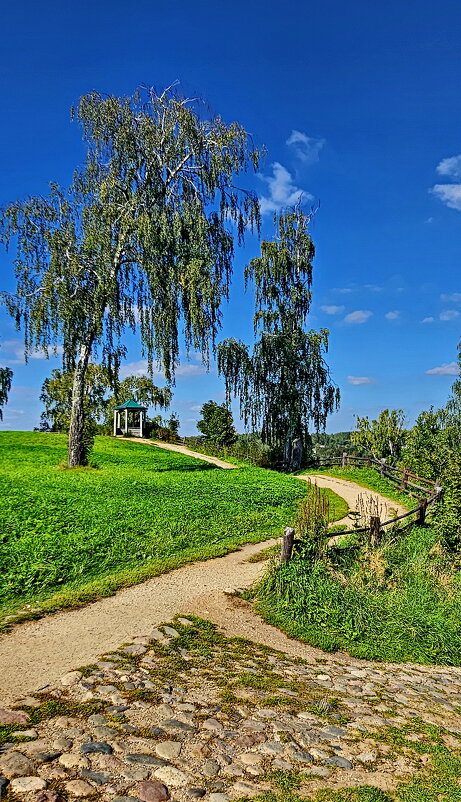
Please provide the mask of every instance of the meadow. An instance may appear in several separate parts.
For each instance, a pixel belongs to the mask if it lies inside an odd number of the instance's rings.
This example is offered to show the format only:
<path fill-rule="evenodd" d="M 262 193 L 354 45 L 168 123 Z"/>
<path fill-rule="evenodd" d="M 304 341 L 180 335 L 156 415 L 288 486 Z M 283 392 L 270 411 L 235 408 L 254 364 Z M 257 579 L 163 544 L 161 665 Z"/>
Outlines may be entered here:
<path fill-rule="evenodd" d="M 223 470 L 202 461 L 146 445 L 104 437 L 97 438 L 92 456 L 96 468 L 67 470 L 60 467 L 66 460 L 66 435 L 33 432 L 1 432 L 0 437 L 0 622 L 19 609 L 19 618 L 86 602 L 189 561 L 222 555 L 247 542 L 256 542 L 282 533 L 284 527 L 292 522 L 297 505 L 307 492 L 307 486 L 295 478 L 252 466 L 242 466 L 235 470 Z M 344 501 L 329 493 L 332 520 L 345 514 Z"/>

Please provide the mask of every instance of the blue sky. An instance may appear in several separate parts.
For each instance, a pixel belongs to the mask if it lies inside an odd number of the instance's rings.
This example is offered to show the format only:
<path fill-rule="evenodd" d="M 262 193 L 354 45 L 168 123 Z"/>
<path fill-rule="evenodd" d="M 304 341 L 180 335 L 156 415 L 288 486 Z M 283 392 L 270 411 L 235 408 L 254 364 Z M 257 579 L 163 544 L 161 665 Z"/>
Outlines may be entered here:
<path fill-rule="evenodd" d="M 80 131 L 69 119 L 69 108 L 87 90 L 128 95 L 140 82 L 162 88 L 178 78 L 187 94 L 202 95 L 227 121 L 237 119 L 269 153 L 259 176 L 249 179 L 262 198 L 265 234 L 271 234 L 271 211 L 297 198 L 301 190 L 307 203 L 321 203 L 310 230 L 316 245 L 311 326 L 331 329 L 329 364 L 342 393 L 342 409 L 329 420 L 329 432 L 353 427 L 354 414 L 375 416 L 383 407 L 404 408 L 409 425 L 424 407 L 444 404 L 455 373 L 461 317 L 460 253 L 461 249 L 461 6 L 458 1 L 371 3 L 367 0 L 269 3 L 265 1 L 218 3 L 205 0 L 165 2 L 98 0 L 69 3 L 23 0 L 3 7 L 0 40 L 0 84 L 2 119 L 0 130 L 0 205 L 33 194 L 45 194 L 50 179 L 66 184 L 83 155 Z M 40 413 L 39 392 L 42 381 L 60 361 L 37 356 L 24 366 L 21 336 L 4 313 L 0 313 L 0 362 L 14 368 L 14 386 L 1 428 L 27 429 L 37 425 Z M 183 433 L 193 433 L 200 405 L 209 398 L 222 399 L 224 386 L 213 369 L 208 375 L 196 358 L 179 369 L 173 407 L 180 415 Z M 252 297 L 243 293 L 241 274 L 246 260 L 257 253 L 258 243 L 250 238 L 236 257 L 231 302 L 224 307 L 223 337 L 231 335 L 252 342 Z M 144 370 L 138 341 L 130 335 L 126 372 Z M 11 257 L 0 252 L 0 289 L 12 289 Z"/>

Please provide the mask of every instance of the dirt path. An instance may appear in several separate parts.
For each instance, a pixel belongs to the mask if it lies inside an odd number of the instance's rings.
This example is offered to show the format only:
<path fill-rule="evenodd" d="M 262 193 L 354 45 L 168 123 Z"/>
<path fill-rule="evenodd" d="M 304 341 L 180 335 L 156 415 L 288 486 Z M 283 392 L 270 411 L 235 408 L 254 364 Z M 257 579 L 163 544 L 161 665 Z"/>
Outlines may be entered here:
<path fill-rule="evenodd" d="M 123 437 L 121 439 L 133 442 L 146 444 L 157 447 L 176 452 L 207 462 L 211 463 L 223 469 L 238 469 L 237 465 L 229 463 L 213 456 L 205 455 L 187 448 L 186 446 L 166 443 L 159 441 L 154 441 L 138 437 L 128 438 Z"/>
<path fill-rule="evenodd" d="M 321 651 L 292 640 L 276 629 L 266 624 L 246 606 L 223 592 L 229 588 L 251 587 L 264 569 L 264 563 L 248 563 L 248 558 L 276 541 L 271 540 L 256 544 L 250 544 L 223 557 L 187 565 L 74 611 L 67 611 L 17 626 L 11 633 L 0 637 L 0 704 L 8 704 L 19 696 L 56 682 L 66 671 L 95 661 L 101 653 L 117 648 L 123 642 L 147 633 L 159 624 L 178 614 L 195 614 L 213 621 L 228 634 L 242 636 L 284 651 L 294 656 L 317 656 L 329 659 Z M 320 487 L 329 487 L 344 498 L 353 509 L 363 488 L 346 481 L 324 476 L 311 476 Z M 393 502 L 379 497 L 382 504 L 395 506 Z M 175 450 L 183 447 L 160 444 Z M 223 463 L 221 467 L 236 467 Z"/>
<path fill-rule="evenodd" d="M 351 510 L 355 510 L 360 496 L 371 496 L 378 502 L 380 509 L 380 520 L 387 520 L 394 516 L 392 511 L 397 510 L 396 515 L 404 514 L 407 510 L 402 505 L 379 494 L 369 490 L 350 481 L 325 475 L 313 474 L 298 475 L 298 478 L 317 484 L 321 488 L 327 488 L 344 498 Z M 347 516 L 342 519 L 334 523 L 339 524 L 352 525 L 352 520 Z"/>

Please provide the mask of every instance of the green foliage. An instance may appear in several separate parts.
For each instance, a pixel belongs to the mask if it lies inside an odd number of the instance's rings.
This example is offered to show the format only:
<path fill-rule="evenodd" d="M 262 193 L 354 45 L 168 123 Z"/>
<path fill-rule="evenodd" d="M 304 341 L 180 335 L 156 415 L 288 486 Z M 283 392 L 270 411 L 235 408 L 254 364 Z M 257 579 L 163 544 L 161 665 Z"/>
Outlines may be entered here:
<path fill-rule="evenodd" d="M 351 433 L 351 442 L 366 449 L 378 459 L 385 458 L 389 463 L 396 464 L 400 459 L 405 441 L 404 418 L 403 410 L 393 410 L 385 409 L 379 415 L 377 419 L 370 422 L 367 417 L 356 417 L 356 430 Z"/>
<path fill-rule="evenodd" d="M 5 611 L 24 603 L 48 598 L 59 589 L 65 603 L 112 592 L 120 586 L 140 581 L 169 567 L 196 559 L 223 554 L 244 542 L 256 542 L 278 534 L 294 517 L 296 504 L 306 493 L 306 485 L 295 478 L 252 467 L 226 471 L 201 461 L 146 445 L 108 438 L 97 438 L 94 453 L 99 470 L 62 471 L 55 468 L 65 455 L 66 437 L 60 434 L 0 432 L 0 513 L 2 524 L 0 539 L 0 603 Z"/>
<path fill-rule="evenodd" d="M 45 379 L 42 385 L 40 399 L 45 408 L 41 416 L 41 431 L 67 432 L 69 428 L 71 415 L 73 382 L 74 378 L 72 371 L 65 372 L 59 369 L 54 369 L 50 377 Z M 106 369 L 98 364 L 90 363 L 87 368 L 85 379 L 84 398 L 84 409 L 85 419 L 97 422 L 103 419 L 106 415 L 107 405 L 106 393 L 109 386 L 109 377 Z"/>
<path fill-rule="evenodd" d="M 415 528 L 394 535 L 391 531 L 375 550 L 366 545 L 352 550 L 331 549 L 322 559 L 307 559 L 297 555 L 287 564 L 281 566 L 273 565 L 257 590 L 258 608 L 268 620 L 294 636 L 328 651 L 345 650 L 356 657 L 399 662 L 407 661 L 453 665 L 461 665 L 461 571 L 448 552 L 441 547 L 437 530 L 431 527 Z"/>
<path fill-rule="evenodd" d="M 0 422 L 3 418 L 3 414 L 2 407 L 7 403 L 8 399 L 8 395 L 11 389 L 13 373 L 11 369 L 7 367 L 0 367 Z"/>
<path fill-rule="evenodd" d="M 260 155 L 239 123 L 225 124 L 221 118 L 204 119 L 203 105 L 177 97 L 172 91 L 139 90 L 131 97 L 103 96 L 94 91 L 82 97 L 74 114 L 82 126 L 87 149 L 85 165 L 77 170 L 68 190 L 52 184 L 48 197 L 33 197 L 7 205 L 0 221 L 0 242 L 15 244 L 16 293 L 2 296 L 18 327 L 24 328 L 26 358 L 36 348 L 45 349 L 62 343 L 64 371 L 75 370 L 69 449 L 69 465 L 79 465 L 84 424 L 83 403 L 86 369 L 95 351 L 115 384 L 124 348 L 122 336 L 126 328 L 139 328 L 150 371 L 156 358 L 171 381 L 180 355 L 180 328 L 184 330 L 185 347 L 202 353 L 206 362 L 220 325 L 222 299 L 228 294 L 234 249 L 234 229 L 241 244 L 248 229 L 260 229 L 259 201 L 254 193 L 236 189 L 236 178 L 251 167 L 257 168 Z"/>
<path fill-rule="evenodd" d="M 218 345 L 218 370 L 225 378 L 228 403 L 232 395 L 240 398 L 240 412 L 245 424 L 255 430 L 260 430 L 263 442 L 282 451 L 284 465 L 292 470 L 302 466 L 304 458 L 303 452 L 309 441 L 308 431 L 311 421 L 316 431 L 324 428 L 327 416 L 339 402 L 339 393 L 332 384 L 324 356 L 328 348 L 328 330 L 305 332 L 304 326 L 311 302 L 312 264 L 314 246 L 307 230 L 309 220 L 299 207 L 274 217 L 276 233 L 273 241 L 264 241 L 261 245 L 261 256 L 250 261 L 245 273 L 246 282 L 254 281 L 255 288 L 255 303 L 254 328 L 259 337 L 254 346 L 252 354 L 244 343 L 231 338 Z"/>
<path fill-rule="evenodd" d="M 203 435 L 206 442 L 210 442 L 220 447 L 232 445 L 237 439 L 236 433 L 233 422 L 232 414 L 225 404 L 219 404 L 211 400 L 203 405 L 201 409 L 202 418 L 197 424 L 197 428 Z"/>
<path fill-rule="evenodd" d="M 446 459 L 448 457 L 446 445 L 444 441 L 444 416 L 441 410 L 434 410 L 432 406 L 428 411 L 421 412 L 416 421 L 415 425 L 407 434 L 402 454 L 402 464 L 411 471 L 425 478 L 436 480 L 442 476 Z"/>
<path fill-rule="evenodd" d="M 224 458 L 252 464 L 259 467 L 276 468 L 279 464 L 280 460 L 280 456 L 278 452 L 262 442 L 261 438 L 257 432 L 241 434 L 237 433 L 235 443 L 229 446 L 217 446 L 216 444 L 205 441 L 205 437 L 190 437 L 186 438 L 187 445 L 198 452 Z"/>

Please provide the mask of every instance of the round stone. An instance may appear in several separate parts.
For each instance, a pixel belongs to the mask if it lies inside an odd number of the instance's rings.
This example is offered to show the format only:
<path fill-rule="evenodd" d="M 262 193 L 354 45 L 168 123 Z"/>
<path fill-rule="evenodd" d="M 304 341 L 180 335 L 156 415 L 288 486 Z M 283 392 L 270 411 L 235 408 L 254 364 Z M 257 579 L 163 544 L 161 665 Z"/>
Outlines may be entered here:
<path fill-rule="evenodd" d="M 179 787 L 183 787 L 187 785 L 189 781 L 189 777 L 182 771 L 171 766 L 165 766 L 155 770 L 155 777 L 168 786 Z"/>
<path fill-rule="evenodd" d="M 25 776 L 23 777 L 18 777 L 12 780 L 11 786 L 12 792 L 22 793 L 26 793 L 40 791 L 44 790 L 46 787 L 46 782 L 42 779 L 35 776 Z"/>
<path fill-rule="evenodd" d="M 136 788 L 137 795 L 141 802 L 166 802 L 169 798 L 169 794 L 167 789 L 161 782 L 154 780 L 148 780 L 139 783 Z"/>
<path fill-rule="evenodd" d="M 98 742 L 93 742 L 82 744 L 80 748 L 80 752 L 84 754 L 101 753 L 108 754 L 112 754 L 113 750 L 111 746 L 104 742 Z"/>
<path fill-rule="evenodd" d="M 29 715 L 25 711 L 17 710 L 0 709 L 0 725 L 21 724 L 26 724 L 29 720 Z"/>
<path fill-rule="evenodd" d="M 72 780 L 72 781 L 65 783 L 65 788 L 68 794 L 75 797 L 86 797 L 91 795 L 95 793 L 94 787 L 87 782 L 83 780 Z"/>
<path fill-rule="evenodd" d="M 7 792 L 7 788 L 9 784 L 9 780 L 5 777 L 0 777 L 0 799 L 4 796 L 5 796 Z"/>
<path fill-rule="evenodd" d="M 179 757 L 181 750 L 181 743 L 174 741 L 164 741 L 156 744 L 155 749 L 158 756 L 167 760 L 173 760 Z"/>
<path fill-rule="evenodd" d="M 206 794 L 206 790 L 202 788 L 192 788 L 188 790 L 187 794 L 190 798 L 195 799 L 199 799 L 205 796 Z"/>
<path fill-rule="evenodd" d="M 61 677 L 61 684 L 66 687 L 76 684 L 82 677 L 81 672 L 77 671 L 71 671 Z"/>
<path fill-rule="evenodd" d="M 20 752 L 12 751 L 3 756 L 0 757 L 0 771 L 9 779 L 21 776 L 30 776 L 34 770 L 34 765 L 32 761 Z"/>

